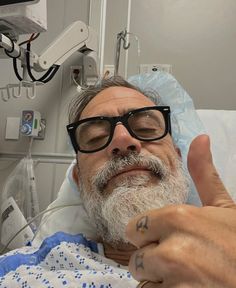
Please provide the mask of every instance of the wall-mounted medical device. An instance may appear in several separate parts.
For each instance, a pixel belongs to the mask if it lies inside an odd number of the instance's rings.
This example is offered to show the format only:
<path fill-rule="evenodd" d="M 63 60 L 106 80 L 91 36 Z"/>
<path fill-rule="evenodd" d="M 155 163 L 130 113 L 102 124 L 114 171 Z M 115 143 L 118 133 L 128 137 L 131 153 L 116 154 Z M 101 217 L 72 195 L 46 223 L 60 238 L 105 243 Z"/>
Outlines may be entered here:
<path fill-rule="evenodd" d="M 12 236 L 16 234 L 16 231 L 18 231 L 27 224 L 27 222 L 22 212 L 19 208 L 16 202 L 13 197 L 11 197 L 7 199 L 1 204 L 1 218 L 2 222 L 1 233 L 1 243 L 5 246 L 8 242 L 12 237 Z M 28 244 L 33 237 L 34 235 L 32 229 L 28 226 L 25 230 L 20 232 L 12 242 L 9 247 L 10 249 L 14 249 L 18 247 L 22 247 L 24 245 Z"/>
<path fill-rule="evenodd" d="M 31 51 L 31 40 L 26 41 L 26 49 L 13 38 L 15 37 L 8 36 L 11 34 L 4 33 L 0 33 L 0 54 L 2 50 L 2 55 L 13 58 L 13 68 L 17 78 L 21 82 L 21 86 L 26 87 L 31 87 L 31 83 L 44 84 L 51 80 L 59 69 L 60 65 L 64 63 L 69 57 L 77 51 L 82 52 L 85 56 L 90 58 L 86 61 L 85 59 L 85 73 L 87 73 L 85 78 L 88 83 L 92 82 L 98 78 L 96 65 L 97 61 L 95 53 L 88 54 L 91 52 L 97 52 L 98 43 L 96 34 L 91 27 L 80 21 L 76 21 L 66 28 L 42 53 L 38 54 Z M 12 96 L 17 98 L 19 95 L 10 94 L 10 88 L 14 91 L 15 85 L 11 86 L 7 85 L 6 87 L 0 88 L 1 95 L 3 100 L 6 101 Z M 17 64 L 17 60 L 20 60 L 23 71 L 22 76 L 18 71 Z M 33 70 L 37 72 L 42 72 L 46 71 L 43 76 L 36 78 L 33 74 Z M 37 4 L 27 5 L 31 7 L 38 5 L 40 5 L 41 1 L 45 2 L 47 0 L 40 0 Z M 30 27 L 26 27 L 27 33 L 31 33 L 32 31 Z M 0 20 L 1 22 L 1 9 L 5 9 L 0 7 Z M 9 23 L 13 26 L 14 23 L 9 20 Z M 0 31 L 3 29 L 0 22 Z M 4 17 L 6 17 L 8 13 L 4 13 Z M 5 90 L 6 95 L 3 94 Z"/>
<path fill-rule="evenodd" d="M 36 137 L 38 136 L 41 129 L 41 116 L 39 112 L 38 111 L 30 110 L 25 110 L 23 111 L 22 112 L 22 116 L 21 127 L 20 132 L 21 130 L 22 135 L 27 136 Z"/>
<path fill-rule="evenodd" d="M 10 0 L 12 1 L 6 0 L 8 1 L 0 1 L 0 32 L 9 37 L 13 40 L 17 40 L 19 34 L 26 34 L 38 32 L 43 32 L 47 30 L 47 4 L 46 0 L 28 1 Z"/>
<path fill-rule="evenodd" d="M 19 5 L 20 4 L 34 4 L 39 2 L 41 0 L 3 0 L 0 2 L 0 6 L 7 6 L 11 5 L 11 6 L 15 4 Z"/>

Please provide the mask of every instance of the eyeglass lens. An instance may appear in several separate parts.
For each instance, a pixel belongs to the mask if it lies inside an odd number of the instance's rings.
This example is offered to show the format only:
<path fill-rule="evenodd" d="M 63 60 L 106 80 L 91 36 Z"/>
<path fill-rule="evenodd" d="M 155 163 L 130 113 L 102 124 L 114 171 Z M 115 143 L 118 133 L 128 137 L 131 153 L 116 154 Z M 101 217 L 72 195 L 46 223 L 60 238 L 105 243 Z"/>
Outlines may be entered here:
<path fill-rule="evenodd" d="M 89 151 L 98 149 L 106 144 L 109 138 L 111 129 L 111 125 L 109 121 L 105 120 L 93 120 L 91 121 L 85 122 L 78 126 L 76 132 L 76 138 L 77 142 L 79 145 L 81 150 L 84 150 Z"/>
<path fill-rule="evenodd" d="M 132 132 L 134 137 L 140 140 L 151 140 L 159 138 L 163 136 L 165 132 L 165 120 L 162 113 L 159 111 L 154 109 L 150 110 L 136 112 L 130 115 L 127 122 L 122 124 L 129 127 L 125 127 Z M 110 121 L 106 119 L 99 119 L 97 120 L 91 120 L 80 124 L 77 128 L 75 133 L 76 135 L 76 140 L 81 150 L 90 151 L 98 149 L 106 145 L 110 139 L 110 135 L 112 132 L 112 125 Z"/>
<path fill-rule="evenodd" d="M 145 110 L 147 111 L 142 111 L 131 115 L 128 120 L 128 123 L 130 128 L 134 134 L 138 139 L 150 140 L 158 138 L 162 136 L 165 132 L 165 121 L 163 116 L 161 112 L 157 110 Z"/>

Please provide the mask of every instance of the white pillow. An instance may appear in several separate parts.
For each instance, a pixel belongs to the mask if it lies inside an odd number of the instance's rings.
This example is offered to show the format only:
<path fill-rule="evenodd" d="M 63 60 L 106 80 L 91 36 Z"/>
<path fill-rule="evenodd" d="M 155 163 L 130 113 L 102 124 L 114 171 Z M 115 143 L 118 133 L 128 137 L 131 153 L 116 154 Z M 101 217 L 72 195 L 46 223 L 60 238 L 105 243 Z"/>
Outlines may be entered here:
<path fill-rule="evenodd" d="M 235 127 L 236 119 L 236 111 L 222 110 L 196 110 L 202 122 L 205 127 L 207 133 L 210 137 L 211 141 L 211 148 L 215 165 L 228 191 L 236 202 L 236 179 L 235 175 L 236 167 L 236 125 Z"/>
<path fill-rule="evenodd" d="M 73 166 L 76 164 L 74 160 L 67 170 L 65 178 L 58 193 L 57 199 L 49 205 L 47 209 L 49 209 L 66 205 L 74 205 L 79 204 L 76 206 L 70 206 L 51 210 L 43 215 L 42 219 L 33 241 L 33 245 L 40 245 L 44 238 L 53 234 L 59 231 L 68 232 L 66 233 L 75 234 L 82 233 L 89 239 L 96 240 L 95 228 L 89 219 L 86 212 L 78 190 L 76 184 L 73 180 L 72 175 Z"/>

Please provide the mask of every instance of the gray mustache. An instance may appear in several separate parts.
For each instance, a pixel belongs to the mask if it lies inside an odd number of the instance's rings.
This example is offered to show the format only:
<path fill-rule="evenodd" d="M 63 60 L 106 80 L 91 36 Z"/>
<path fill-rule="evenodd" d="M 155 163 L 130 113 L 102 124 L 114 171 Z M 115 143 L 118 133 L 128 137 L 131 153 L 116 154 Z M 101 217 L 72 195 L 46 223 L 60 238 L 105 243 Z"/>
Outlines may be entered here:
<path fill-rule="evenodd" d="M 134 166 L 145 168 L 149 169 L 154 175 L 158 177 L 162 180 L 170 174 L 169 170 L 160 158 L 153 156 L 149 156 L 139 155 L 135 153 L 130 153 L 129 155 L 123 156 L 113 158 L 107 163 L 102 167 L 101 167 L 92 181 L 96 188 L 97 187 L 98 191 L 102 192 L 105 187 L 110 179 L 121 172 L 123 170 L 129 167 Z"/>

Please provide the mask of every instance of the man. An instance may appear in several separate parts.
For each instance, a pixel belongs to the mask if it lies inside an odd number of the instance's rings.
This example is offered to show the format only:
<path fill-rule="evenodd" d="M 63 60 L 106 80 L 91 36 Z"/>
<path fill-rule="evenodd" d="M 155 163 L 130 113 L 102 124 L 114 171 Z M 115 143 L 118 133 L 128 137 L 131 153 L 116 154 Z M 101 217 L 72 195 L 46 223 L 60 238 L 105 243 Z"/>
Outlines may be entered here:
<path fill-rule="evenodd" d="M 147 210 L 162 207 L 167 205 L 184 203 L 186 199 L 187 185 L 181 168 L 179 151 L 172 142 L 170 134 L 164 135 L 164 131 L 168 123 L 168 118 L 164 124 L 163 116 L 159 111 L 149 110 L 138 112 L 144 107 L 153 107 L 154 103 L 130 85 L 119 79 L 114 81 L 107 81 L 96 91 L 83 95 L 77 102 L 72 111 L 73 122 L 79 121 L 74 127 L 71 134 L 78 139 L 73 141 L 77 156 L 77 182 L 82 192 L 82 196 L 89 215 L 95 222 L 105 245 L 105 253 L 108 257 L 121 262 L 120 256 L 122 249 L 122 264 L 127 264 L 130 256 L 134 249 L 128 242 L 139 248 L 131 258 L 129 266 L 134 277 L 139 281 L 150 280 L 144 287 L 217 287 L 232 287 L 236 285 L 234 274 L 236 267 L 235 253 L 231 254 L 236 247 L 235 243 L 236 213 L 235 206 L 220 180 L 213 165 L 209 147 L 209 138 L 204 135 L 196 138 L 190 148 L 188 160 L 188 167 L 205 208 L 199 208 L 183 205 L 170 205 L 163 209 Z M 126 115 L 124 118 L 116 118 L 115 122 L 109 124 L 107 120 L 93 117 L 99 116 L 116 117 Z M 129 223 L 125 233 L 125 225 L 134 215 L 139 215 Z M 222 235 L 227 235 L 226 241 L 222 241 Z"/>
<path fill-rule="evenodd" d="M 146 288 L 163 287 L 236 287 L 236 243 L 236 214 L 235 205 L 226 191 L 217 174 L 212 162 L 209 140 L 206 135 L 199 136 L 191 144 L 188 159 L 188 168 L 204 206 L 199 208 L 185 204 L 188 192 L 188 181 L 181 163 L 181 154 L 172 141 L 168 107 L 160 107 L 136 88 L 120 78 L 104 80 L 100 85 L 87 90 L 73 103 L 70 115 L 71 124 L 67 127 L 76 153 L 77 164 L 72 172 L 81 192 L 85 207 L 91 220 L 96 224 L 99 240 L 103 245 L 107 263 L 120 263 L 123 270 L 128 263 L 132 276 L 140 282 L 124 280 L 125 275 L 108 266 L 113 280 L 109 278 L 101 284 L 96 281 L 96 274 L 100 268 L 91 275 L 94 282 L 77 287 L 142 287 Z M 93 253 L 92 260 L 106 261 Z M 61 255 L 68 257 L 64 250 Z M 116 278 L 118 272 L 120 279 Z M 108 276 L 104 273 L 104 279 Z"/>

